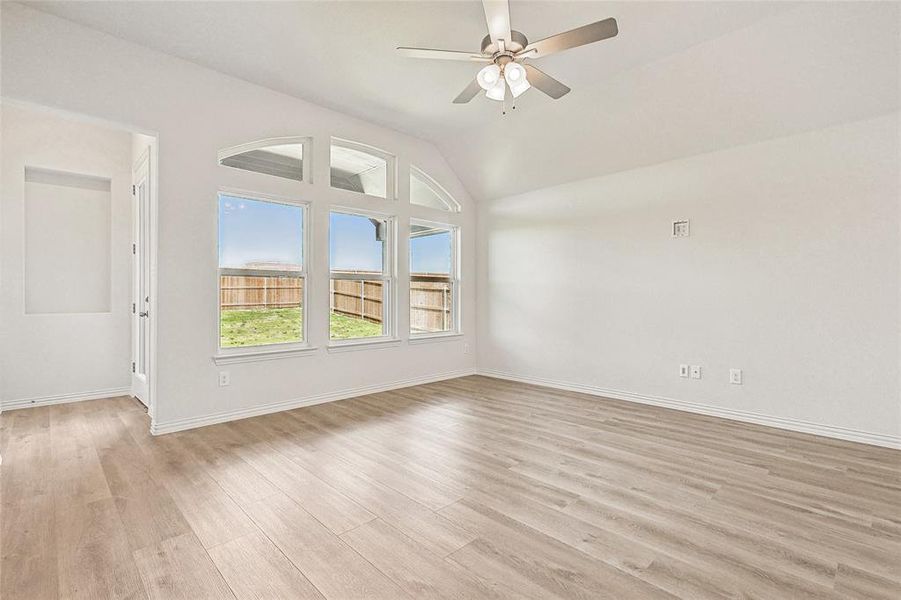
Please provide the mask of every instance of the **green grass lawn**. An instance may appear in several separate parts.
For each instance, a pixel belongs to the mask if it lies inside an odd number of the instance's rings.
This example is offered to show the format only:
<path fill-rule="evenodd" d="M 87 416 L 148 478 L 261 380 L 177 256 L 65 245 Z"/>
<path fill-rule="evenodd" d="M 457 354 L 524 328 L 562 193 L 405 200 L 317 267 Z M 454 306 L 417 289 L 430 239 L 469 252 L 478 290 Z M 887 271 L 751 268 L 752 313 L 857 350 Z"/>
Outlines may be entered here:
<path fill-rule="evenodd" d="M 330 335 L 331 339 L 346 339 L 366 337 L 377 337 L 383 334 L 381 324 L 372 322 L 357 318 L 332 312 L 330 315 Z"/>
<path fill-rule="evenodd" d="M 302 329 L 302 314 L 300 308 L 278 308 L 274 309 L 231 310 L 223 311 L 220 330 L 222 347 L 250 346 L 290 342 L 299 342 Z M 381 325 L 360 319 L 339 314 L 330 313 L 330 330 L 332 339 L 346 339 L 362 337 L 372 337 L 382 335 Z"/>

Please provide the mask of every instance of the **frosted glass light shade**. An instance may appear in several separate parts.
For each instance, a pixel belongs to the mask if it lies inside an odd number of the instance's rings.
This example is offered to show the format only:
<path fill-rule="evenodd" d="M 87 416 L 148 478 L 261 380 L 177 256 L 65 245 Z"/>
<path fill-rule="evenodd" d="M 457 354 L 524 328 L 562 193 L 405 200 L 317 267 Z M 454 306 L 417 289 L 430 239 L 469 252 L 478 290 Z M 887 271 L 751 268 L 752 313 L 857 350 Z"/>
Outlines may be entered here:
<path fill-rule="evenodd" d="M 506 65 L 504 72 L 505 79 L 507 80 L 508 84 L 513 85 L 522 79 L 526 79 L 526 73 L 524 67 L 514 62 L 511 62 Z"/>
<path fill-rule="evenodd" d="M 506 88 L 505 83 L 503 79 L 499 79 L 491 88 L 486 91 L 486 96 L 490 99 L 498 101 L 503 101 L 505 97 L 506 92 Z"/>
<path fill-rule="evenodd" d="M 480 86 L 483 89 L 487 91 L 497 84 L 498 81 L 501 81 L 500 72 L 500 68 L 495 64 L 491 64 L 480 70 L 477 76 L 477 81 Z"/>
<path fill-rule="evenodd" d="M 516 98 L 532 86 L 528 83 L 526 70 L 520 65 L 516 63 L 509 63 L 504 70 L 504 76 L 514 98 Z"/>

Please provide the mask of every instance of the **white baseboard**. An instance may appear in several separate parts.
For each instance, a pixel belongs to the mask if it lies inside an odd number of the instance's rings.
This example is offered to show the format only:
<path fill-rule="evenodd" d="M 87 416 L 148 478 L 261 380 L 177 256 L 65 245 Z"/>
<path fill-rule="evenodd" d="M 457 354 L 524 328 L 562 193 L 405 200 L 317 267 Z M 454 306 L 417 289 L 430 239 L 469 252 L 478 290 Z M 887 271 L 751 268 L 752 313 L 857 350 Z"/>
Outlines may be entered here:
<path fill-rule="evenodd" d="M 366 395 L 471 375 L 476 373 L 475 368 L 471 368 L 414 378 L 341 390 L 333 392 L 227 411 L 201 416 L 175 420 L 161 423 L 153 422 L 151 426 L 151 434 L 159 435 L 278 412 Z"/>
<path fill-rule="evenodd" d="M 35 397 L 3 401 L 0 410 L 4 411 L 41 406 L 67 403 L 107 398 L 126 395 L 130 395 L 131 391 L 130 387 L 123 387 L 83 392 Z"/>
<path fill-rule="evenodd" d="M 724 408 L 668 398 L 641 394 L 549 379 L 528 376 L 488 369 L 479 369 L 477 374 L 489 377 L 548 387 L 552 388 L 673 409 L 793 431 L 890 448 L 901 449 L 901 436 L 874 433 L 789 418 L 771 416 L 745 411 Z"/>

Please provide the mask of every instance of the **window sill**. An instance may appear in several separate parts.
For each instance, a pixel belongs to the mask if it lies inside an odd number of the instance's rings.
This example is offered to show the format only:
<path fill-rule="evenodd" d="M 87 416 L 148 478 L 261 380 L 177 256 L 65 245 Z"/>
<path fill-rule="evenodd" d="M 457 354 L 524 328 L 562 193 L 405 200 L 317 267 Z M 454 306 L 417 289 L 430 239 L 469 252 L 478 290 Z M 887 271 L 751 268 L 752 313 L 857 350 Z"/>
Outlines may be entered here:
<path fill-rule="evenodd" d="M 415 335 L 411 335 L 408 341 L 409 344 L 421 344 L 437 342 L 458 340 L 462 338 L 464 334 L 457 332 L 451 332 L 447 333 L 425 334 Z"/>
<path fill-rule="evenodd" d="M 304 346 L 306 347 L 298 347 L 279 349 L 253 350 L 249 350 L 231 353 L 218 353 L 211 358 L 216 365 L 222 365 L 273 360 L 312 355 L 318 351 L 318 347 Z"/>
<path fill-rule="evenodd" d="M 366 340 L 362 339 L 358 340 L 352 340 L 344 342 L 332 342 L 328 347 L 328 353 L 334 353 L 347 352 L 370 349 L 377 349 L 395 347 L 401 345 L 401 340 L 396 338 L 377 338 L 379 339 Z"/>

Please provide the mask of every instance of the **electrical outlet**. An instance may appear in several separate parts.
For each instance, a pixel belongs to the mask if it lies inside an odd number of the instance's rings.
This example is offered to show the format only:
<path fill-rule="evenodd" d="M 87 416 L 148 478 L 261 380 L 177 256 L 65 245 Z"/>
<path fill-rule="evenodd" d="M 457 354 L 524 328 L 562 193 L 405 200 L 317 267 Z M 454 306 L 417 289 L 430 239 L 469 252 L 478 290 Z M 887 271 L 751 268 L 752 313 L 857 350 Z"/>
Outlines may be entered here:
<path fill-rule="evenodd" d="M 742 385 L 742 369 L 730 369 L 729 374 L 729 379 L 731 384 Z"/>
<path fill-rule="evenodd" d="M 230 373 L 227 371 L 220 371 L 218 375 L 219 386 L 230 386 Z"/>
<path fill-rule="evenodd" d="M 468 342 L 464 342 L 463 347 L 463 353 L 466 354 L 470 354 L 470 346 Z"/>
<path fill-rule="evenodd" d="M 683 378 L 688 378 L 689 376 L 689 365 L 685 364 L 681 364 L 679 367 L 679 376 Z"/>
<path fill-rule="evenodd" d="M 701 366 L 693 365 L 690 368 L 690 374 L 691 378 L 696 379 L 701 379 Z"/>

